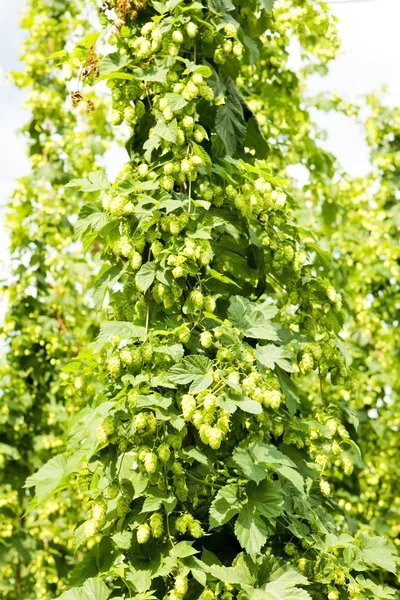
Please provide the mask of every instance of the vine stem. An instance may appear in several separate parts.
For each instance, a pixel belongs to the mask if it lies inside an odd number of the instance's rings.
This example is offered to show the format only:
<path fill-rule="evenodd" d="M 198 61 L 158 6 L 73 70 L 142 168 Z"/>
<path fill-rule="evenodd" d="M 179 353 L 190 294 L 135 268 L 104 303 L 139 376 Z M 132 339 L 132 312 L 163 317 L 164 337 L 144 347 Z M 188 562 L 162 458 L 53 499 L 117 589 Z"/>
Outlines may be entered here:
<path fill-rule="evenodd" d="M 147 297 L 146 315 L 145 334 L 145 340 L 147 340 L 148 333 L 149 329 L 149 325 L 150 307 L 150 294 L 148 294 Z"/>
<path fill-rule="evenodd" d="M 189 180 L 189 190 L 188 195 L 189 199 L 188 208 L 188 213 L 191 213 L 191 180 Z"/>
<path fill-rule="evenodd" d="M 202 485 L 207 485 L 210 487 L 214 487 L 220 489 L 221 489 L 225 486 L 215 483 L 210 483 L 204 480 L 202 480 L 187 472 L 186 475 L 189 479 L 191 479 L 196 482 Z"/>
<path fill-rule="evenodd" d="M 170 542 L 173 548 L 175 545 L 175 544 L 172 537 L 170 532 L 169 519 L 169 514 L 167 510 L 165 510 L 166 518 L 167 534 Z"/>

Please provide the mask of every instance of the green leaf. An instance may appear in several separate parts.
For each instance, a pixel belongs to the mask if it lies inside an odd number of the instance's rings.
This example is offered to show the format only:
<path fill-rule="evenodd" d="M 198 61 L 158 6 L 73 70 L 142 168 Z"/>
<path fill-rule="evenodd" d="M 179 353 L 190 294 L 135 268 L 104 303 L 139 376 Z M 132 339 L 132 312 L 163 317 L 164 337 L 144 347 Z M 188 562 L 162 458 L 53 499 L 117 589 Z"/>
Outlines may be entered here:
<path fill-rule="evenodd" d="M 129 61 L 128 55 L 123 55 L 117 52 L 113 52 L 103 57 L 99 63 L 100 72 L 100 76 L 112 73 L 119 70 L 127 65 Z"/>
<path fill-rule="evenodd" d="M 270 369 L 274 369 L 276 364 L 277 365 L 287 372 L 293 372 L 293 368 L 291 364 L 288 360 L 291 356 L 290 352 L 285 348 L 276 346 L 272 344 L 270 344 L 263 346 L 257 345 L 255 352 L 255 355 L 258 361 L 265 366 Z"/>
<path fill-rule="evenodd" d="M 139 568 L 139 561 L 138 568 L 131 565 L 125 576 L 126 579 L 131 582 L 139 594 L 147 592 L 150 588 L 153 575 L 153 569 L 150 564 L 149 566 L 143 560 L 143 568 Z"/>
<path fill-rule="evenodd" d="M 18 460 L 20 459 L 20 455 L 19 451 L 15 448 L 7 444 L 1 443 L 0 444 L 0 454 L 6 455 L 13 459 L 14 460 Z"/>
<path fill-rule="evenodd" d="M 215 129 L 224 144 L 227 155 L 233 156 L 240 147 L 246 136 L 246 124 L 245 124 L 242 104 L 236 95 L 230 94 L 225 99 L 225 104 L 218 106 L 216 116 Z"/>
<path fill-rule="evenodd" d="M 245 336 L 257 339 L 264 339 L 274 341 L 278 340 L 278 336 L 274 328 L 267 321 L 273 318 L 278 313 L 278 309 L 267 301 L 261 304 L 258 304 L 240 296 L 233 296 L 230 300 L 230 305 L 228 311 L 228 317 L 233 322 L 234 326 L 239 328 Z"/>
<path fill-rule="evenodd" d="M 110 183 L 105 175 L 102 171 L 94 171 L 89 175 L 87 179 L 73 179 L 66 184 L 65 187 L 78 187 L 83 192 L 89 192 L 108 189 L 110 187 Z"/>
<path fill-rule="evenodd" d="M 255 461 L 265 469 L 269 467 L 273 469 L 287 479 L 303 494 L 304 492 L 304 480 L 298 471 L 295 463 L 288 457 L 274 447 L 259 442 L 255 442 L 249 446 L 249 451 Z"/>
<path fill-rule="evenodd" d="M 184 351 L 183 345 L 178 343 L 176 344 L 159 346 L 154 348 L 154 352 L 162 353 L 169 356 L 176 362 L 180 360 L 183 357 Z"/>
<path fill-rule="evenodd" d="M 175 119 L 169 123 L 162 121 L 158 122 L 154 129 L 153 134 L 167 141 L 172 143 L 176 143 L 177 139 L 178 129 L 177 120 Z"/>
<path fill-rule="evenodd" d="M 164 498 L 165 500 L 165 495 L 159 489 L 150 488 L 149 493 L 146 495 L 141 512 L 141 513 L 154 512 L 158 510 L 162 505 Z"/>
<path fill-rule="evenodd" d="M 143 145 L 143 149 L 147 151 L 144 153 L 144 157 L 147 162 L 150 162 L 151 160 L 153 150 L 157 149 L 161 146 L 161 141 L 159 137 L 154 135 L 150 137 L 149 137 Z"/>
<path fill-rule="evenodd" d="M 93 344 L 94 349 L 98 351 L 109 341 L 115 336 L 128 340 L 132 338 L 144 338 L 145 334 L 145 327 L 130 322 L 120 321 L 111 321 L 104 324 L 101 328 L 96 340 Z"/>
<path fill-rule="evenodd" d="M 167 79 L 168 72 L 170 72 L 165 68 L 152 66 L 147 70 L 145 70 L 138 68 L 135 69 L 134 74 L 135 78 L 145 82 L 155 82 L 166 83 Z"/>
<path fill-rule="evenodd" d="M 170 550 L 169 555 L 174 558 L 183 558 L 191 556 L 198 553 L 199 551 L 192 547 L 193 542 L 185 541 L 181 541 L 183 542 L 179 542 Z"/>
<path fill-rule="evenodd" d="M 224 283 L 225 283 L 236 286 L 236 287 L 240 288 L 240 286 L 235 282 L 226 276 L 221 274 L 214 270 L 214 269 L 210 268 L 207 272 L 208 275 L 213 278 Z"/>
<path fill-rule="evenodd" d="M 28 477 L 24 486 L 24 487 L 29 488 L 34 486 L 38 501 L 40 503 L 58 489 L 66 484 L 68 480 L 66 473 L 67 461 L 65 455 L 58 455 L 51 459 L 38 470 L 35 474 Z"/>
<path fill-rule="evenodd" d="M 188 103 L 180 94 L 172 93 L 166 93 L 165 96 L 168 102 L 169 107 L 173 111 L 177 111 L 185 107 Z"/>
<path fill-rule="evenodd" d="M 283 512 L 284 508 L 282 495 L 278 488 L 273 483 L 265 481 L 257 485 L 251 481 L 247 486 L 248 503 L 255 507 L 256 512 L 270 520 L 280 516 Z"/>
<path fill-rule="evenodd" d="M 265 9 L 268 13 L 272 12 L 275 1 L 276 0 L 260 0 L 261 7 Z"/>
<path fill-rule="evenodd" d="M 255 149 L 255 156 L 260 159 L 266 159 L 269 154 L 269 146 L 265 138 L 261 128 L 255 116 L 252 116 L 247 122 L 247 128 L 246 137 L 244 141 L 244 146 L 247 147 Z M 255 49 L 256 48 L 252 47 L 253 57 L 255 63 L 258 59 L 255 53 Z M 258 53 L 258 46 L 257 51 Z"/>
<path fill-rule="evenodd" d="M 322 249 L 316 244 L 312 242 L 310 242 L 306 244 L 306 248 L 311 251 L 316 253 L 322 265 L 325 269 L 329 269 L 331 267 L 332 259 L 332 255 L 328 252 Z"/>
<path fill-rule="evenodd" d="M 235 7 L 233 3 L 229 0 L 208 0 L 208 6 L 210 11 L 217 14 L 224 14 L 225 12 L 229 12 L 235 10 Z"/>
<path fill-rule="evenodd" d="M 265 593 L 262 595 L 258 595 L 257 598 L 267 600 L 313 600 L 307 591 L 297 587 L 299 585 L 309 585 L 309 581 L 301 574 L 293 569 L 285 571 L 281 568 L 270 576 L 271 581 L 267 583 L 264 589 Z"/>
<path fill-rule="evenodd" d="M 396 573 L 396 566 L 399 561 L 395 550 L 387 540 L 383 537 L 372 537 L 365 534 L 360 534 L 359 537 L 360 544 L 365 562 L 369 565 L 374 565 L 392 573 Z"/>
<path fill-rule="evenodd" d="M 136 79 L 135 76 L 129 73 L 123 72 L 119 72 L 116 71 L 104 74 L 97 78 L 97 82 L 108 80 L 118 79 L 119 80 L 127 80 L 131 81 Z"/>
<path fill-rule="evenodd" d="M 237 448 L 233 453 L 232 458 L 234 462 L 239 468 L 246 478 L 255 482 L 258 484 L 266 478 L 268 473 L 266 468 L 255 463 L 249 453 L 245 450 L 241 448 Z"/>
<path fill-rule="evenodd" d="M 199 355 L 193 355 L 184 358 L 176 365 L 172 367 L 168 373 L 169 380 L 180 385 L 191 383 L 190 390 L 195 393 L 206 389 L 213 383 L 212 368 L 212 362 L 206 357 Z"/>
<path fill-rule="evenodd" d="M 81 237 L 89 228 L 96 232 L 101 230 L 106 224 L 108 220 L 107 215 L 103 212 L 99 210 L 97 204 L 88 204 L 83 206 L 79 214 L 79 218 L 75 226 L 74 231 L 77 238 Z"/>
<path fill-rule="evenodd" d="M 107 599 L 111 593 L 106 584 L 98 579 L 88 579 L 83 585 L 81 589 L 81 596 L 82 600 L 92 600 L 96 597 L 96 600 L 107 600 Z"/>
<path fill-rule="evenodd" d="M 293 416 L 296 412 L 300 399 L 299 391 L 294 383 L 286 373 L 285 373 L 278 367 L 275 368 L 276 372 L 278 376 L 280 384 L 282 390 L 285 395 L 285 401 L 290 415 Z"/>
<path fill-rule="evenodd" d="M 242 508 L 235 524 L 235 534 L 240 544 L 252 558 L 254 559 L 266 542 L 268 533 L 266 525 L 256 511 L 254 505 L 248 504 Z"/>
<path fill-rule="evenodd" d="M 192 448 L 189 450 L 182 450 L 182 455 L 184 459 L 188 462 L 192 462 L 194 460 L 206 466 L 209 466 L 210 462 L 206 455 L 205 455 L 196 448 Z"/>
<path fill-rule="evenodd" d="M 226 523 L 239 512 L 240 508 L 238 497 L 238 493 L 239 489 L 237 485 L 233 484 L 229 484 L 220 489 L 214 499 L 210 507 L 210 528 L 215 528 Z"/>
<path fill-rule="evenodd" d="M 156 263 L 152 262 L 149 262 L 142 265 L 136 276 L 135 280 L 137 285 L 141 291 L 146 292 L 154 281 L 156 275 L 157 267 Z"/>
<path fill-rule="evenodd" d="M 200 65 L 186 59 L 185 63 L 187 68 L 184 72 L 185 74 L 196 73 L 201 75 L 205 78 L 208 78 L 212 76 L 212 71 L 210 67 L 206 65 Z"/>
<path fill-rule="evenodd" d="M 214 577 L 224 583 L 234 585 L 251 584 L 252 580 L 247 569 L 240 565 L 233 567 L 229 567 L 217 565 L 212 565 L 208 568 L 208 572 Z"/>

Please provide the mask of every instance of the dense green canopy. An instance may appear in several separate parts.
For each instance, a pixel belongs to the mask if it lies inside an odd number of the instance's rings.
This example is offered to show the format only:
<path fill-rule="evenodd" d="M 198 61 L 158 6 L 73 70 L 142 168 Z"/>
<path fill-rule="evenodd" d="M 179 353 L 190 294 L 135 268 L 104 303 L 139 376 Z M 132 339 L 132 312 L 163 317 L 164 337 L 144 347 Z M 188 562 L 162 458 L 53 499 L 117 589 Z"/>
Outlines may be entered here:
<path fill-rule="evenodd" d="M 91 9 L 79 0 L 31 0 L 22 25 L 30 31 L 22 52 L 26 72 L 13 74 L 16 85 L 26 89 L 31 118 L 24 129 L 33 171 L 18 182 L 8 212 L 12 254 L 12 282 L 7 282 L 8 312 L 3 328 L 7 352 L 1 371 L 0 458 L 0 591 L 5 600 L 179 599 L 228 600 L 390 599 L 398 597 L 398 428 L 400 421 L 398 381 L 399 267 L 397 188 L 399 112 L 370 97 L 365 128 L 371 152 L 371 173 L 361 181 L 349 177 L 319 142 L 322 134 L 311 119 L 311 108 L 344 112 L 350 118 L 359 118 L 357 109 L 336 96 L 312 98 L 305 93 L 308 76 L 326 72 L 339 47 L 334 17 L 324 2 L 313 0 L 106 1 Z M 114 183 L 109 181 L 99 164 L 108 146 L 123 139 L 128 155 Z M 287 65 L 293 43 L 300 46 L 303 66 L 297 73 Z M 304 187 L 289 179 L 292 165 L 302 165 L 308 174 Z"/>

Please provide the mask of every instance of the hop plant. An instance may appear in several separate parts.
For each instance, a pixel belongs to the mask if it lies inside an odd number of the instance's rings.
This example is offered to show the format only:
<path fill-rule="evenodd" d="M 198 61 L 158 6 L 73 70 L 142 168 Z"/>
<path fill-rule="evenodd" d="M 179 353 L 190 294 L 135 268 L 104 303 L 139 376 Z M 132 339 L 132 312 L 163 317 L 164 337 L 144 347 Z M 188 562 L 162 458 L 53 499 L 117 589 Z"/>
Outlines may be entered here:
<path fill-rule="evenodd" d="M 149 525 L 145 523 L 146 524 L 143 524 L 138 527 L 136 536 L 137 538 L 137 542 L 140 544 L 144 544 L 148 542 L 150 538 L 151 532 Z"/>
<path fill-rule="evenodd" d="M 130 505 L 130 500 L 127 496 L 122 496 L 118 499 L 116 508 L 117 516 L 121 518 L 125 517 L 129 511 Z"/>

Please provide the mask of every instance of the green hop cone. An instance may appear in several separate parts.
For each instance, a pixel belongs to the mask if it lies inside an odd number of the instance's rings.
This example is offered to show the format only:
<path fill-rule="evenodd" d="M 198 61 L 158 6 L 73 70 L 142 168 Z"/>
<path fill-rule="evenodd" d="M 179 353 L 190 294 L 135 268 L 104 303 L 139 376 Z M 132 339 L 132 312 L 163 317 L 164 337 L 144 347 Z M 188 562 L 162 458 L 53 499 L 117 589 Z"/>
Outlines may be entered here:
<path fill-rule="evenodd" d="M 114 418 L 110 416 L 104 420 L 103 424 L 103 428 L 108 437 L 114 434 L 116 429 L 115 426 Z"/>
<path fill-rule="evenodd" d="M 113 483 L 109 485 L 107 489 L 107 497 L 110 499 L 114 499 L 118 496 L 120 489 L 118 483 Z"/>
<path fill-rule="evenodd" d="M 175 580 L 175 582 L 174 586 L 176 591 L 179 596 L 183 597 L 186 593 L 188 589 L 188 582 L 187 577 L 185 577 L 178 575 Z"/>
<path fill-rule="evenodd" d="M 115 355 L 111 357 L 110 358 L 107 363 L 107 368 L 109 372 L 111 377 L 114 378 L 118 377 L 121 371 L 121 362 L 119 357 Z"/>
<path fill-rule="evenodd" d="M 189 421 L 193 415 L 196 409 L 196 401 L 194 397 L 190 394 L 185 394 L 182 398 L 181 403 L 183 416 L 186 421 Z"/>
<path fill-rule="evenodd" d="M 161 444 L 158 448 L 158 455 L 162 463 L 166 464 L 169 460 L 171 456 L 171 452 L 170 447 L 166 444 Z"/>
<path fill-rule="evenodd" d="M 158 460 L 156 454 L 152 452 L 148 452 L 145 456 L 143 461 L 145 470 L 148 474 L 155 473 L 157 470 Z"/>
<path fill-rule="evenodd" d="M 101 425 L 97 428 L 96 432 L 96 436 L 99 444 L 102 445 L 102 446 L 107 444 L 108 442 L 108 436 L 105 430 L 103 425 Z"/>
<path fill-rule="evenodd" d="M 203 331 L 200 335 L 200 342 L 203 347 L 207 349 L 208 349 L 212 346 L 213 342 L 213 337 L 210 331 Z"/>
<path fill-rule="evenodd" d="M 150 522 L 149 520 L 152 536 L 156 538 L 160 538 L 163 534 L 163 519 L 160 513 L 153 513 L 150 518 Z"/>
<path fill-rule="evenodd" d="M 143 524 L 138 527 L 136 535 L 137 537 L 137 542 L 140 544 L 144 544 L 148 542 L 150 538 L 151 532 L 150 528 L 148 524 Z"/>
<path fill-rule="evenodd" d="M 129 512 L 130 504 L 130 500 L 127 496 L 122 496 L 118 499 L 117 503 L 116 510 L 118 517 L 122 518 L 123 517 Z"/>

